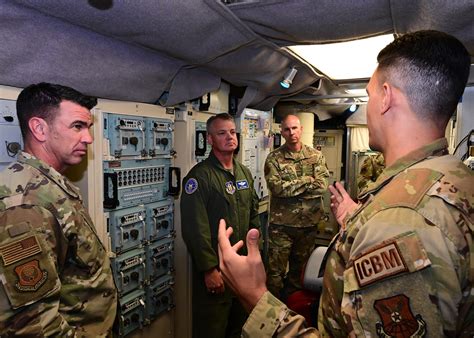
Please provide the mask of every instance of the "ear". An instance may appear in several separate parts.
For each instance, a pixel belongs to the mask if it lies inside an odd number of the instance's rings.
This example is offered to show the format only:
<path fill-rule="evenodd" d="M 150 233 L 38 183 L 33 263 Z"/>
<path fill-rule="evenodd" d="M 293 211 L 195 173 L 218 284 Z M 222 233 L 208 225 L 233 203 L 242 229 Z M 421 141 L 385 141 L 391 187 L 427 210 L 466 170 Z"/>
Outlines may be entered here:
<path fill-rule="evenodd" d="M 381 110 L 382 115 L 386 113 L 391 107 L 393 103 L 394 88 L 389 83 L 385 82 L 384 81 L 382 88 L 383 94 Z"/>
<path fill-rule="evenodd" d="M 40 142 L 44 142 L 47 138 L 47 134 L 49 131 L 48 125 L 44 119 L 37 117 L 32 117 L 28 122 L 30 133 L 36 140 Z"/>
<path fill-rule="evenodd" d="M 207 143 L 212 146 L 213 144 L 211 135 L 208 133 L 206 133 L 206 135 Z"/>

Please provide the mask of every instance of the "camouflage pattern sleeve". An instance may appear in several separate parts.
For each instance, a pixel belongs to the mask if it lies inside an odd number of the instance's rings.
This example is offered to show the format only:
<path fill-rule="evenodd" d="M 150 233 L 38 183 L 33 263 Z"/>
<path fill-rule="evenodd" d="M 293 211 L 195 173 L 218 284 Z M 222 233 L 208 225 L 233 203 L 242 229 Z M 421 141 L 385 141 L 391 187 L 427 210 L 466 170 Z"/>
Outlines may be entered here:
<path fill-rule="evenodd" d="M 74 335 L 74 330 L 59 312 L 61 282 L 58 276 L 59 263 L 57 253 L 64 245 L 59 234 L 54 231 L 57 227 L 55 218 L 46 210 L 40 207 L 32 207 L 24 208 L 20 206 L 0 211 L 0 254 L 1 258 L 0 267 L 0 336 L 18 335 L 25 336 L 54 336 L 69 337 Z"/>
<path fill-rule="evenodd" d="M 311 176 L 300 176 L 299 178 L 294 165 L 288 164 L 284 165 L 282 169 L 272 154 L 272 153 L 266 158 L 264 169 L 266 181 L 269 189 L 274 197 L 293 197 L 298 196 L 305 192 L 310 185 L 314 182 L 314 178 Z"/>
<path fill-rule="evenodd" d="M 348 320 L 356 336 L 370 334 L 374 336 L 392 336 L 401 331 L 407 332 L 408 336 L 423 336 L 428 331 L 432 337 L 455 336 L 458 312 L 468 289 L 462 291 L 459 281 L 464 279 L 469 267 L 469 254 L 468 245 L 451 214 L 440 214 L 433 210 L 432 216 L 445 218 L 447 229 L 441 229 L 430 222 L 414 210 L 407 208 L 392 208 L 380 212 L 367 221 L 361 219 L 356 222 L 365 222 L 356 235 L 349 232 L 347 236 L 347 242 L 353 241 L 352 248 L 346 268 L 343 273 L 344 291 L 341 306 L 342 317 Z M 443 210 L 442 201 L 430 201 L 438 206 L 437 210 Z M 402 321 L 395 318 L 396 313 Z M 353 224 L 357 229 L 360 224 Z"/>
<path fill-rule="evenodd" d="M 316 159 L 316 162 L 314 166 L 313 172 L 313 176 L 314 180 L 309 186 L 306 193 L 308 195 L 321 196 L 328 188 L 328 184 L 329 172 L 324 155 L 321 153 L 317 154 L 319 155 L 315 155 Z"/>
<path fill-rule="evenodd" d="M 306 327 L 304 317 L 297 314 L 292 311 L 284 304 L 269 292 L 267 291 L 261 298 L 251 313 L 242 330 L 242 337 L 248 338 L 259 337 L 321 337 L 315 328 Z"/>
<path fill-rule="evenodd" d="M 375 182 L 385 167 L 384 157 L 382 153 L 372 156 L 368 156 L 363 162 L 360 169 L 360 172 L 357 178 L 357 182 L 358 190 L 361 191 L 365 190 L 371 182 Z"/>

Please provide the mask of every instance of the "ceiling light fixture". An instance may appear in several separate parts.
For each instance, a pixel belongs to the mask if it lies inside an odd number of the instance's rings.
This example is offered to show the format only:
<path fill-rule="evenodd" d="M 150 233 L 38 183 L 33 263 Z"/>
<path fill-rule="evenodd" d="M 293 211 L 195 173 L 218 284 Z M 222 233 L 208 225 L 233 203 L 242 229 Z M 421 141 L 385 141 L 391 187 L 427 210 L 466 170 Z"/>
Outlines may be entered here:
<path fill-rule="evenodd" d="M 292 67 L 285 75 L 282 81 L 280 81 L 280 86 L 286 89 L 287 89 L 290 87 L 297 72 L 297 69 L 294 67 Z"/>
<path fill-rule="evenodd" d="M 321 71 L 333 80 L 340 80 L 370 78 L 377 65 L 377 55 L 381 49 L 394 40 L 393 34 L 387 34 L 374 37 L 343 42 L 313 45 L 304 45 L 290 46 L 289 48 L 320 71 Z"/>

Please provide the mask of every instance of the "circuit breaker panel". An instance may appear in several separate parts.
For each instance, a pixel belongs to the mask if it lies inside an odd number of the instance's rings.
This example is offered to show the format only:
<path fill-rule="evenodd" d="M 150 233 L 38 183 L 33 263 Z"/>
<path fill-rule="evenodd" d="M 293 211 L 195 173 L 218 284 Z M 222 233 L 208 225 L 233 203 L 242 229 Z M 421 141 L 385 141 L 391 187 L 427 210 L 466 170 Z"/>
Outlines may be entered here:
<path fill-rule="evenodd" d="M 238 130 L 240 131 L 239 149 L 238 158 L 246 167 L 250 169 L 254 179 L 254 188 L 259 198 L 262 199 L 268 196 L 268 190 L 264 175 L 264 166 L 266 158 L 271 151 L 272 141 L 270 133 L 272 117 L 271 112 L 260 111 L 246 108 L 242 113 L 239 119 L 236 121 Z"/>
<path fill-rule="evenodd" d="M 207 143 L 206 122 L 199 121 L 195 121 L 195 139 L 194 156 L 197 164 L 207 158 L 211 150 L 211 145 Z"/>
<path fill-rule="evenodd" d="M 170 119 L 103 112 L 101 116 L 103 120 L 103 209 L 105 213 L 109 247 L 112 254 L 112 268 L 119 295 L 118 325 L 115 332 L 120 336 L 124 336 L 150 323 L 161 314 L 174 308 L 174 201 L 172 195 L 176 193 L 178 188 L 172 185 L 173 171 L 178 170 L 171 167 L 174 122 Z"/>
<path fill-rule="evenodd" d="M 23 147 L 23 143 L 16 111 L 16 101 L 12 100 L 0 100 L 0 150 L 0 171 L 7 167 L 10 163 L 16 160 L 16 155 Z"/>

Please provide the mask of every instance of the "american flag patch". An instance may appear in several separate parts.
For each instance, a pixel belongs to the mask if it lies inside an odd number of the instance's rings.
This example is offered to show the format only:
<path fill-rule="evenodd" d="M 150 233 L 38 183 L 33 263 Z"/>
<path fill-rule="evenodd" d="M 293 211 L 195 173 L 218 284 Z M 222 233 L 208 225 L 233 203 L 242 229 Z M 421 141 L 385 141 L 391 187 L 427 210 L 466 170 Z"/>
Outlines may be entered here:
<path fill-rule="evenodd" d="M 3 260 L 4 266 L 7 266 L 26 258 L 30 257 L 39 253 L 42 251 L 37 240 L 35 236 L 32 236 L 22 239 L 10 244 L 0 247 L 0 255 Z"/>

